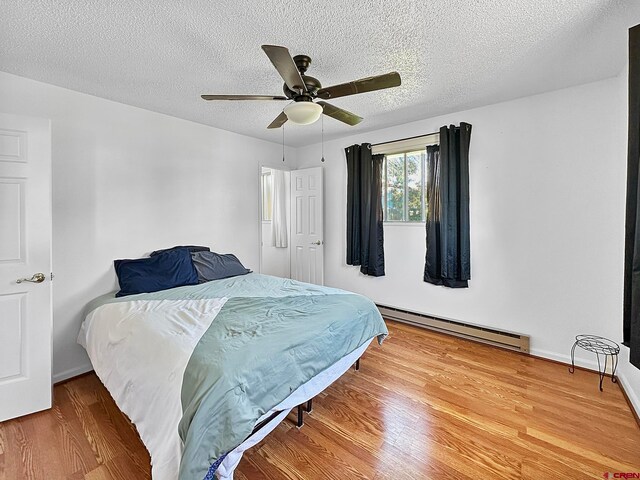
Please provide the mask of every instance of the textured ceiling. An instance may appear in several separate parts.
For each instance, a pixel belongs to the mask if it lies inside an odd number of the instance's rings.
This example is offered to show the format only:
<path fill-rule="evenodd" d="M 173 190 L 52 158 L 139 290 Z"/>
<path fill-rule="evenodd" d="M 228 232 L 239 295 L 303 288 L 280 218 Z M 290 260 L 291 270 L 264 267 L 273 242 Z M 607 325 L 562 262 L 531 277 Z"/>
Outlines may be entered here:
<path fill-rule="evenodd" d="M 349 127 L 327 117 L 324 123 L 325 139 L 342 136 L 610 77 L 619 73 L 625 64 L 627 27 L 640 22 L 640 0 L 438 0 L 426 1 L 326 0 L 322 2 L 259 1 L 157 0 L 1 0 L 0 5 L 0 70 L 170 115 L 277 142 L 281 141 L 281 131 L 268 131 L 266 127 L 279 113 L 285 102 L 205 102 L 198 97 L 201 93 L 281 94 L 282 81 L 259 46 L 264 43 L 288 46 L 292 54 L 308 54 L 313 60 L 309 73 L 326 86 L 394 70 L 402 74 L 402 87 L 333 100 L 334 104 L 366 118 L 358 127 Z M 310 126 L 291 126 L 286 129 L 287 144 L 297 146 L 319 142 L 320 122 Z"/>

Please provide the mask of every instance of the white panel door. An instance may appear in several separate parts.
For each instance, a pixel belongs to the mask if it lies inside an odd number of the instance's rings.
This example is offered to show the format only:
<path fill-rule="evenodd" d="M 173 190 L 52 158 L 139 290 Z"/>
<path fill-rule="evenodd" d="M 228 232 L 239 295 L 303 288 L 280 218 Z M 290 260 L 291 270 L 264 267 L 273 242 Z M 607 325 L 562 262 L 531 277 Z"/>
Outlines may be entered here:
<path fill-rule="evenodd" d="M 324 255 L 323 224 L 323 171 L 321 167 L 304 169 L 291 171 L 291 270 L 292 278 L 301 281 L 321 285 L 323 284 L 323 259 Z"/>
<path fill-rule="evenodd" d="M 51 272 L 51 143 L 50 124 L 48 120 L 0 113 L 0 421 L 23 415 L 51 407 L 51 366 L 52 344 Z"/>

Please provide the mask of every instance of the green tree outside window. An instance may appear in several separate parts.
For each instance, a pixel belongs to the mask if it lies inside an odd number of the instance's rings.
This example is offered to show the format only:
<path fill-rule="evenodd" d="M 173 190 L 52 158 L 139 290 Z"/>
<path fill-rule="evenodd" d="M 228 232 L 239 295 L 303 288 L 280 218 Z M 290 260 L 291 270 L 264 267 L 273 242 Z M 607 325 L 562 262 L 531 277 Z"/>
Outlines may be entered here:
<path fill-rule="evenodd" d="M 384 221 L 389 222 L 424 222 L 426 217 L 425 193 L 424 183 L 425 157 L 425 151 L 415 151 L 384 156 L 384 177 L 382 197 L 383 199 Z"/>

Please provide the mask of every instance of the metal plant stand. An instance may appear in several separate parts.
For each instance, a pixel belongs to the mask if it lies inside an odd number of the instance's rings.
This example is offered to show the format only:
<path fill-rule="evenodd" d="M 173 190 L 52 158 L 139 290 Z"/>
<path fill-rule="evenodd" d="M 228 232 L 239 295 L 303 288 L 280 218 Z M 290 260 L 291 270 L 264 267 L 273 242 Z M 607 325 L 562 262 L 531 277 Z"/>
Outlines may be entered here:
<path fill-rule="evenodd" d="M 574 354 L 577 346 L 585 350 L 596 354 L 598 363 L 599 383 L 599 389 L 603 392 L 602 383 L 606 375 L 607 361 L 608 357 L 611 356 L 612 367 L 611 380 L 614 383 L 618 383 L 615 374 L 618 363 L 618 355 L 620 351 L 620 346 L 616 343 L 606 338 L 594 335 L 577 335 L 571 351 L 571 366 L 568 371 L 573 374 L 575 370 Z M 601 369 L 600 355 L 604 355 L 604 368 Z"/>

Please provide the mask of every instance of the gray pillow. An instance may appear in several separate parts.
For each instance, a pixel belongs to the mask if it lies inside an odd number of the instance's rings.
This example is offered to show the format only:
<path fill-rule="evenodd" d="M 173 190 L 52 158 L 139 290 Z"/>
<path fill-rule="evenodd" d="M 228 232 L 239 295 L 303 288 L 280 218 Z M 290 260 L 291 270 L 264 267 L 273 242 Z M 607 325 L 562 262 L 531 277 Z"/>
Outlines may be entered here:
<path fill-rule="evenodd" d="M 210 248 L 205 246 L 196 246 L 191 245 L 187 246 L 175 246 L 171 248 L 153 251 L 148 256 L 152 257 L 162 253 L 179 249 L 188 249 L 190 253 L 201 251 L 210 251 Z"/>
<path fill-rule="evenodd" d="M 251 273 L 251 270 L 245 268 L 234 254 L 218 254 L 214 252 L 206 251 L 200 251 L 191 253 L 192 260 L 197 272 L 199 283 L 201 283 Z"/>

